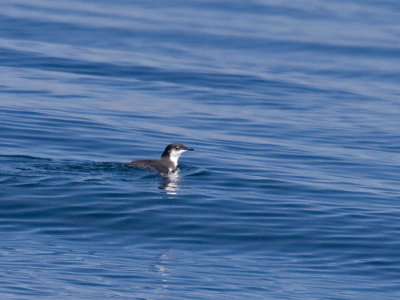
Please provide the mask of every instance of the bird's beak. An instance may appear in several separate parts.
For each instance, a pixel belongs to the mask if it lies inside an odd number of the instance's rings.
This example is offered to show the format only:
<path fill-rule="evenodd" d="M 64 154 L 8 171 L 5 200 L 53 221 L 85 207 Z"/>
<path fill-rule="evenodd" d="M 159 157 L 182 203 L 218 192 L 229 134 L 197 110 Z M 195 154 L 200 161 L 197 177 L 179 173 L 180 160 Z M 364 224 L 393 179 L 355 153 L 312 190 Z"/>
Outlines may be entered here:
<path fill-rule="evenodd" d="M 190 151 L 194 151 L 194 149 L 192 148 L 188 148 L 185 150 Z"/>

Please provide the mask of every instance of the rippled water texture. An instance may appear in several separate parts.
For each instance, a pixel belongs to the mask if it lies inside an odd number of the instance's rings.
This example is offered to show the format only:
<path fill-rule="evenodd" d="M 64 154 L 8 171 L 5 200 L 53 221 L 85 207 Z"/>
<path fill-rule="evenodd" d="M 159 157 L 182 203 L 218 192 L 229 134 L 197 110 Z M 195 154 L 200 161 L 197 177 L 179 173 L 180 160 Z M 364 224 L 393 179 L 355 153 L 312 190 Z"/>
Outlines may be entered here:
<path fill-rule="evenodd" d="M 0 299 L 398 299 L 400 295 L 400 207 L 399 203 L 400 143 L 399 103 L 400 89 L 400 4 L 396 1 L 336 1 L 328 4 L 318 1 L 76 1 L 6 0 L 0 5 Z M 179 170 L 171 176 L 162 176 L 151 171 L 127 167 L 133 159 L 159 158 L 166 144 L 179 142 L 196 149 L 181 156 Z"/>

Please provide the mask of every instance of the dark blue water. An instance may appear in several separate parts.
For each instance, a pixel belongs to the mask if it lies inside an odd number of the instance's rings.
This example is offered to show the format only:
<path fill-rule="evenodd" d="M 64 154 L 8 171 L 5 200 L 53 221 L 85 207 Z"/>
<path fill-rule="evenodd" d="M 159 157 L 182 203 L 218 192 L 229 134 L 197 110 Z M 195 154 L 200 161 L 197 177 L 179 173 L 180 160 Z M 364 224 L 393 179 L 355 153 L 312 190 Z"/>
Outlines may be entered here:
<path fill-rule="evenodd" d="M 400 22 L 398 1 L 223 1 L 85 1 L 3 0 L 0 14 L 0 299 L 398 299 L 400 295 Z M 181 156 L 179 173 L 164 178 L 150 171 L 129 168 L 126 164 L 135 159 L 157 158 L 170 142 L 179 142 L 196 149 Z"/>

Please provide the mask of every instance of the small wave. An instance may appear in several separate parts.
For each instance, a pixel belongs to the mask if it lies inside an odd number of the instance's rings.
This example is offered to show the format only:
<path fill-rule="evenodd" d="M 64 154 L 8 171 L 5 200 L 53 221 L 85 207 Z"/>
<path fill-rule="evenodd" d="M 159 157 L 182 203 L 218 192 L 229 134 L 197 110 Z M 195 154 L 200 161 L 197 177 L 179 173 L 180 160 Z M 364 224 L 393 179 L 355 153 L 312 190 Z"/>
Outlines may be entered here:
<path fill-rule="evenodd" d="M 47 158 L 38 157 L 26 155 L 14 155 L 0 154 L 0 160 L 4 159 L 5 161 L 7 158 L 8 162 L 11 158 L 11 160 L 20 161 L 18 160 L 27 161 L 39 160 L 44 161 L 51 161 L 51 159 Z"/>
<path fill-rule="evenodd" d="M 205 176 L 210 174 L 210 172 L 206 169 L 199 169 L 191 171 L 190 172 L 185 175 L 185 176 L 190 177 Z"/>

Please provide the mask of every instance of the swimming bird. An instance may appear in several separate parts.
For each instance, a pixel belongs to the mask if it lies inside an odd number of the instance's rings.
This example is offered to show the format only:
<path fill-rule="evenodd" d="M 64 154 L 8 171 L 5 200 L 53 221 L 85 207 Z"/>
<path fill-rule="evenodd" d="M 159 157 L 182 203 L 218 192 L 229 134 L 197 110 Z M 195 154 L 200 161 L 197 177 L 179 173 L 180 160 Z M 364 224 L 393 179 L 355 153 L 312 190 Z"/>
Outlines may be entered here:
<path fill-rule="evenodd" d="M 181 154 L 187 151 L 193 151 L 194 149 L 185 146 L 181 144 L 171 144 L 167 146 L 162 154 L 160 159 L 154 160 L 137 160 L 130 163 L 128 166 L 145 168 L 155 170 L 163 174 L 167 174 L 172 172 L 176 169 L 178 165 L 178 161 Z"/>

